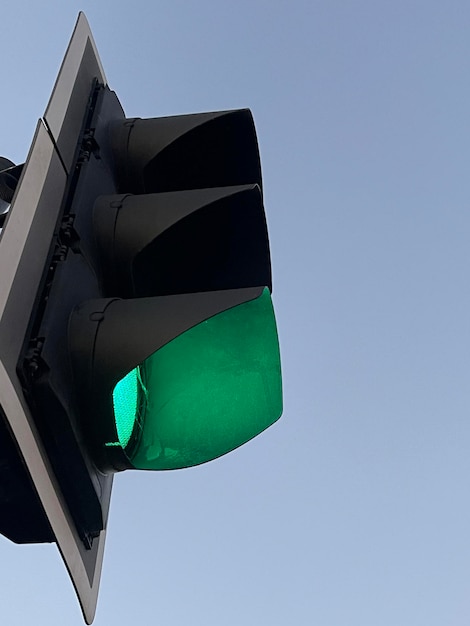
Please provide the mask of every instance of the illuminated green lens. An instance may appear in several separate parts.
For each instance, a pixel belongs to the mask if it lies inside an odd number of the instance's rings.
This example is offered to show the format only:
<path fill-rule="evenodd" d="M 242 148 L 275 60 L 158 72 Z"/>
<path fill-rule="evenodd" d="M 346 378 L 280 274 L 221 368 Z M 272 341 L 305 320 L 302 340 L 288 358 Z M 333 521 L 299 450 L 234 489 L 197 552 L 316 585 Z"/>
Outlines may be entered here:
<path fill-rule="evenodd" d="M 257 435 L 280 417 L 282 410 L 282 400 L 279 349 L 274 315 L 269 290 L 265 289 L 259 298 L 223 312 L 195 326 L 161 348 L 123 378 L 116 386 L 113 393 L 116 426 L 119 442 L 134 467 L 138 469 L 173 469 L 196 465 L 215 458 L 232 450 Z"/>
<path fill-rule="evenodd" d="M 138 387 L 139 377 L 139 369 L 135 368 L 122 379 L 118 383 L 113 390 L 113 400 L 116 426 L 120 445 L 125 448 L 128 444 L 133 432 L 136 420 L 139 395 Z"/>

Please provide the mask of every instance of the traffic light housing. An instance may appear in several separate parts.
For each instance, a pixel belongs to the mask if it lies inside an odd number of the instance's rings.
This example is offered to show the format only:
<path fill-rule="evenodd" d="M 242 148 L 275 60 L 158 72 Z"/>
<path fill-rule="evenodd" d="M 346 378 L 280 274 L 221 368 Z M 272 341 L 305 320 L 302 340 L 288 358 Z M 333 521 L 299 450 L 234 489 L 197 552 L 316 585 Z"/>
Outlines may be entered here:
<path fill-rule="evenodd" d="M 108 88 L 86 20 L 81 13 L 55 89 L 56 96 L 62 79 L 69 92 L 68 104 L 62 111 L 64 97 L 53 97 L 46 113 L 47 131 L 61 165 L 47 227 L 39 227 L 36 236 L 41 245 L 43 265 L 38 269 L 34 292 L 15 363 L 18 399 L 25 405 L 26 422 L 33 433 L 38 454 L 46 458 L 49 477 L 57 486 L 57 494 L 92 592 L 72 575 L 88 623 L 93 619 L 113 476 L 124 469 L 177 469 L 209 461 L 238 447 L 272 424 L 282 412 L 279 348 L 271 297 L 271 266 L 263 199 L 260 161 L 253 119 L 248 109 L 150 119 L 126 119 L 117 96 Z M 44 510 L 36 505 L 45 541 L 55 537 L 64 555 L 53 515 L 29 464 L 25 462 Z M 6 411 L 5 424 L 24 457 L 13 417 Z M 16 193 L 34 175 L 30 159 L 26 164 Z M 4 230 L 6 239 L 18 210 L 14 202 Z M 40 222 L 42 215 L 39 201 L 32 220 Z M 54 184 L 54 172 L 47 170 L 48 179 Z M 69 79 L 72 66 L 76 81 Z"/>

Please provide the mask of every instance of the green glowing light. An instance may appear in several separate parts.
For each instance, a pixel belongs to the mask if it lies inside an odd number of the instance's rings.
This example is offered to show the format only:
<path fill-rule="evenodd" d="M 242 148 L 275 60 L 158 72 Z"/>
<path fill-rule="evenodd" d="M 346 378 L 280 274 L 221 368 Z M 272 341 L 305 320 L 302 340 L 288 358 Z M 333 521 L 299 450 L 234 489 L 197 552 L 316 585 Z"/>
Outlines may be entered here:
<path fill-rule="evenodd" d="M 113 402 L 117 432 L 120 445 L 125 448 L 128 444 L 134 429 L 137 416 L 137 412 L 139 393 L 139 369 L 136 368 L 131 371 L 122 379 L 117 384 L 114 389 L 113 396 Z"/>
<path fill-rule="evenodd" d="M 116 428 L 120 444 L 135 469 L 173 469 L 200 464 L 226 453 L 253 438 L 279 418 L 282 411 L 282 398 L 279 348 L 274 315 L 269 290 L 265 289 L 259 298 L 223 312 L 195 326 L 161 348 L 123 378 L 116 386 L 113 393 Z"/>

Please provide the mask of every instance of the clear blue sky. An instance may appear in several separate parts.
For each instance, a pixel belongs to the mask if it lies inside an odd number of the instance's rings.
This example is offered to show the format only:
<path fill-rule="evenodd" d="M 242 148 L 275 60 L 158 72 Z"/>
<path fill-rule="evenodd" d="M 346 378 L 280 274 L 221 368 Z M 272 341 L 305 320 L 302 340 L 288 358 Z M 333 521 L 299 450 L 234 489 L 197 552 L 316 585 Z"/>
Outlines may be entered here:
<path fill-rule="evenodd" d="M 260 142 L 273 265 L 274 294 L 283 360 L 285 407 L 282 420 L 254 441 L 222 459 L 191 470 L 163 473 L 127 472 L 116 476 L 96 626 L 137 624 L 209 626 L 464 626 L 470 619 L 470 4 L 463 0 L 277 0 L 121 2 L 85 1 L 16 2 L 2 6 L 2 83 L 0 153 L 19 163 L 25 159 L 38 117 L 42 115 L 79 9 L 87 14 L 111 88 L 117 92 L 128 116 L 146 117 L 251 106 Z M 17 546 L 0 537 L 0 621 L 7 626 L 77 626 L 83 623 L 75 595 L 55 546 Z"/>

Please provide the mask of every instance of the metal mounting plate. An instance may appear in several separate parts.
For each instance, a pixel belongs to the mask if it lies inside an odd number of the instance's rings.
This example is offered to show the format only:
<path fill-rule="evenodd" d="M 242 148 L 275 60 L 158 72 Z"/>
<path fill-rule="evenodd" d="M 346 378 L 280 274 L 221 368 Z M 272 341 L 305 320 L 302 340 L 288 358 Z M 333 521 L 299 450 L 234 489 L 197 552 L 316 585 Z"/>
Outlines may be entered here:
<path fill-rule="evenodd" d="M 44 122 L 39 120 L 33 142 L 4 227 L 0 236 L 0 266 L 3 270 L 0 285 L 0 403 L 32 479 L 56 539 L 57 544 L 74 586 L 87 624 L 91 624 L 95 614 L 106 533 L 105 529 L 94 542 L 91 550 L 87 550 L 78 535 L 57 481 L 46 455 L 23 393 L 16 371 L 16 367 L 35 302 L 37 291 L 59 216 L 83 121 L 83 115 L 94 80 L 106 82 L 90 29 L 84 13 L 80 13 L 44 116 Z"/>

